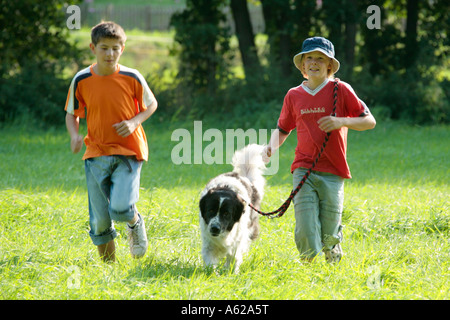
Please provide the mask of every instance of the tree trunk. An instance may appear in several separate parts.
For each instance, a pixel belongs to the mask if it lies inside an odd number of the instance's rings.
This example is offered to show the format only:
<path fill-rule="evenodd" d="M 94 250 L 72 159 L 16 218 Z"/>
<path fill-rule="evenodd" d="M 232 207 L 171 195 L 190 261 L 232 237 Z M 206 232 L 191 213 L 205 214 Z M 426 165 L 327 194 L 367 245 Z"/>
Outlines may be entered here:
<path fill-rule="evenodd" d="M 254 40 L 254 35 L 246 0 L 231 0 L 231 9 L 235 25 L 236 33 L 239 42 L 239 46 L 245 73 L 246 79 L 254 78 L 259 72 L 261 68 L 260 62 L 257 53 L 257 51 Z"/>
<path fill-rule="evenodd" d="M 344 63 L 345 61 L 344 73 L 345 77 L 350 81 L 353 73 L 355 54 L 356 39 L 358 15 L 357 2 L 356 0 L 349 0 L 350 5 L 347 12 L 347 18 L 345 24 L 345 48 Z"/>
<path fill-rule="evenodd" d="M 290 8 L 288 1 L 266 0 L 261 0 L 266 28 L 265 32 L 268 36 L 270 45 L 270 53 L 274 62 L 278 63 L 281 74 L 285 77 L 291 75 L 293 70 L 292 66 L 291 45 L 292 40 L 289 28 L 292 24 L 289 20 Z"/>
<path fill-rule="evenodd" d="M 419 5 L 419 0 L 407 0 L 407 20 L 406 27 L 405 50 L 405 68 L 410 67 L 415 61 L 417 57 L 418 50 L 417 35 L 417 29 Z"/>

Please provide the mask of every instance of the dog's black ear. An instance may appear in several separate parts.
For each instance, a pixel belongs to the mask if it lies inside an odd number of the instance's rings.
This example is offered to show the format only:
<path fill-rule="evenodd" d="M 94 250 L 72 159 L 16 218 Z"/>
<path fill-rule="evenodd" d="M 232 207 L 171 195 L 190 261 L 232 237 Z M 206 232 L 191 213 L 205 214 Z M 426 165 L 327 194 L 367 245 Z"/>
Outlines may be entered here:
<path fill-rule="evenodd" d="M 202 214 L 206 212 L 205 211 L 206 201 L 209 194 L 209 192 L 206 194 L 200 199 L 199 206 L 200 211 Z"/>
<path fill-rule="evenodd" d="M 246 202 L 244 199 L 237 194 L 236 193 L 236 197 L 237 201 L 234 201 L 234 208 L 233 217 L 234 221 L 239 221 L 240 218 L 245 208 Z"/>
<path fill-rule="evenodd" d="M 206 209 L 206 203 L 207 199 L 211 196 L 214 191 L 215 190 L 210 189 L 200 200 L 199 205 L 200 212 L 205 213 Z"/>

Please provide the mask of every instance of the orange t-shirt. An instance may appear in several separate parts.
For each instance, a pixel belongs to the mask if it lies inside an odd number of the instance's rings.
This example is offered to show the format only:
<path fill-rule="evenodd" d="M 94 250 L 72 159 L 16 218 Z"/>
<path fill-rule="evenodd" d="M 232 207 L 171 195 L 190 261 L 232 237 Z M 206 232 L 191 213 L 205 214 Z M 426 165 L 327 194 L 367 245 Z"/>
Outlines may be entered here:
<path fill-rule="evenodd" d="M 111 155 L 136 156 L 138 161 L 148 160 L 148 148 L 146 136 L 141 124 L 132 134 L 125 138 L 118 135 L 113 125 L 122 121 L 131 119 L 140 112 L 145 110 L 155 99 L 153 94 L 142 75 L 136 70 L 120 65 L 116 72 L 107 76 L 98 76 L 93 70 L 94 64 L 76 73 L 71 83 L 66 102 L 65 108 L 66 112 L 81 118 L 86 118 L 88 133 L 84 140 L 87 149 L 82 159 Z"/>

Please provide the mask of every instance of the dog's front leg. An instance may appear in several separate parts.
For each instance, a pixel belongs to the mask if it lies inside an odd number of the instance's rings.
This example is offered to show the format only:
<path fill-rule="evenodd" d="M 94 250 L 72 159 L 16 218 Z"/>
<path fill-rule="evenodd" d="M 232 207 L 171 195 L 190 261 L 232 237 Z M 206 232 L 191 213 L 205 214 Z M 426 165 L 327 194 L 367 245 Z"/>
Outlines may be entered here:
<path fill-rule="evenodd" d="M 206 248 L 203 248 L 202 251 L 202 255 L 205 267 L 208 268 L 212 268 L 216 269 L 219 262 L 219 260 L 215 255 L 210 252 L 210 249 Z"/>
<path fill-rule="evenodd" d="M 239 254 L 237 254 L 233 255 L 227 255 L 225 266 L 228 270 L 229 268 L 234 266 L 234 274 L 238 274 L 240 270 L 240 265 L 241 265 L 243 260 L 241 255 Z"/>

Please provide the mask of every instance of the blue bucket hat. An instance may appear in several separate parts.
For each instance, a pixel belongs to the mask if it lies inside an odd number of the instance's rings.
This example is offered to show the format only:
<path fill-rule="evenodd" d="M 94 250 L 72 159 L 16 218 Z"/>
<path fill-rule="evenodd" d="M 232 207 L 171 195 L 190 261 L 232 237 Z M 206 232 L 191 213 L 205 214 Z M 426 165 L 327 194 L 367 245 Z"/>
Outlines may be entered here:
<path fill-rule="evenodd" d="M 334 47 L 331 41 L 322 37 L 314 37 L 304 40 L 302 46 L 302 51 L 294 56 L 293 60 L 296 67 L 301 71 L 301 63 L 302 55 L 310 52 L 317 51 L 321 52 L 327 56 L 332 59 L 332 71 L 334 75 L 339 69 L 340 65 L 339 61 L 335 58 L 335 54 Z"/>

